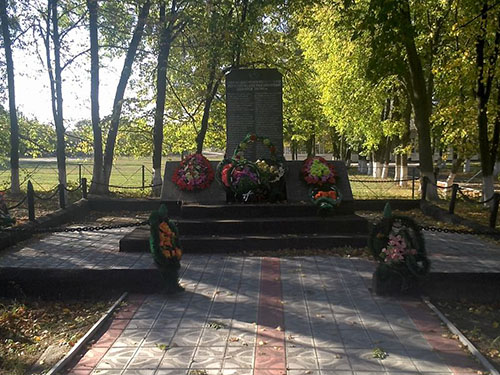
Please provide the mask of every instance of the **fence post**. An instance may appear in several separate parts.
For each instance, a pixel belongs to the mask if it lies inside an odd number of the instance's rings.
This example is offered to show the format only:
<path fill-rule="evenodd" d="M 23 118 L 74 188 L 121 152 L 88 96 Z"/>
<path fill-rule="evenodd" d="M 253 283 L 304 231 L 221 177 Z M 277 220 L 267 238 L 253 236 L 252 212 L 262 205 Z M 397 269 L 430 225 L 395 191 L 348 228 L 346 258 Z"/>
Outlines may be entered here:
<path fill-rule="evenodd" d="M 78 164 L 78 168 L 79 178 L 79 184 L 83 183 L 82 182 L 82 164 Z"/>
<path fill-rule="evenodd" d="M 142 190 L 146 189 L 145 188 L 145 167 L 146 166 L 142 165 Z"/>
<path fill-rule="evenodd" d="M 495 229 L 496 225 L 498 210 L 499 205 L 500 201 L 500 193 L 494 193 L 493 200 L 493 204 L 491 208 L 490 219 L 490 228 Z"/>
<path fill-rule="evenodd" d="M 415 199 L 415 167 L 413 167 L 412 172 L 412 199 Z"/>
<path fill-rule="evenodd" d="M 421 196 L 421 200 L 426 200 L 427 186 L 428 182 L 428 178 L 425 176 L 423 176 L 422 181 L 422 187 L 421 191 L 422 195 Z"/>
<path fill-rule="evenodd" d="M 35 216 L 34 197 L 34 189 L 32 184 L 30 180 L 29 180 L 27 184 L 27 191 L 28 211 L 29 221 L 35 221 Z"/>
<path fill-rule="evenodd" d="M 449 212 L 450 214 L 454 214 L 454 212 L 456 201 L 457 194 L 459 189 L 459 185 L 457 184 L 453 184 L 452 187 L 452 193 L 450 202 L 449 207 Z"/>
<path fill-rule="evenodd" d="M 65 189 L 64 185 L 63 184 L 59 184 L 58 186 L 59 200 L 59 206 L 61 209 L 65 209 L 66 208 Z"/>
<path fill-rule="evenodd" d="M 82 197 L 83 199 L 87 199 L 88 195 L 87 186 L 87 178 L 82 178 L 81 182 L 82 190 Z"/>

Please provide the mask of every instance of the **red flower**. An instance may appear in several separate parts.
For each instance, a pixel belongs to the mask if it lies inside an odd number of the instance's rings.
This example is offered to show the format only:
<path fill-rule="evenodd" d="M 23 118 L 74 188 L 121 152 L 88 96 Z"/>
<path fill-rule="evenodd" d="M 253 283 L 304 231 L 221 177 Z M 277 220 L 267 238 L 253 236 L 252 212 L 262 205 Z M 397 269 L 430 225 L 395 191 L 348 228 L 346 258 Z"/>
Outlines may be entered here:
<path fill-rule="evenodd" d="M 254 134 L 253 133 L 250 137 L 251 142 L 252 141 L 256 141 L 257 140 L 257 136 Z"/>

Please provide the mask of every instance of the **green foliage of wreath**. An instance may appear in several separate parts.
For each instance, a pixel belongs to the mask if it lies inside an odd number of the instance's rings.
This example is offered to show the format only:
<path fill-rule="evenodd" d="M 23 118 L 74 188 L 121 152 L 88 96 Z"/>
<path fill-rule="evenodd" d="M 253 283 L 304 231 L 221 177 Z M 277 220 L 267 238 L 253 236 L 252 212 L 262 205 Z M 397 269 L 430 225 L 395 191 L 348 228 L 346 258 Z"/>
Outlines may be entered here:
<path fill-rule="evenodd" d="M 404 278 L 421 277 L 428 274 L 430 267 L 430 262 L 426 253 L 424 238 L 419 227 L 414 220 L 408 217 L 400 216 L 391 216 L 389 217 L 384 217 L 381 221 L 374 225 L 371 231 L 368 244 L 372 254 L 379 263 L 379 272 L 384 276 L 391 272 L 397 272 Z M 400 237 L 409 249 L 414 249 L 416 253 L 405 256 L 402 261 L 387 263 L 383 253 L 383 250 L 388 248 L 390 237 L 391 235 Z"/>
<path fill-rule="evenodd" d="M 183 290 L 178 281 L 178 272 L 180 268 L 180 258 L 182 253 L 179 242 L 179 233 L 177 227 L 168 217 L 168 213 L 166 205 L 162 204 L 158 210 L 152 212 L 149 218 L 150 230 L 150 251 L 154 260 L 164 279 L 167 293 L 175 293 Z M 162 231 L 167 227 L 171 234 L 168 244 L 162 243 Z"/>

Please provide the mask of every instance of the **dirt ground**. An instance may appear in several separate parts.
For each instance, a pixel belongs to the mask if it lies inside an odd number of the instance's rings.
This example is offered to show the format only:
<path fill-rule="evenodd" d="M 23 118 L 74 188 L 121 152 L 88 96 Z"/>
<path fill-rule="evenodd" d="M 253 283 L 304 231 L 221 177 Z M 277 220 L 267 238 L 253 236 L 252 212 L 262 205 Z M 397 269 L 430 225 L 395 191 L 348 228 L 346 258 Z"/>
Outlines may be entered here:
<path fill-rule="evenodd" d="M 0 298 L 0 375 L 19 375 L 30 374 L 35 375 L 44 373 L 60 360 L 108 309 L 114 301 L 108 300 L 62 301 L 41 300 L 34 298 L 27 297 L 17 300 Z"/>
<path fill-rule="evenodd" d="M 457 301 L 432 301 L 445 316 L 461 331 L 492 364 L 500 371 L 500 302 L 485 304 L 481 304 Z"/>

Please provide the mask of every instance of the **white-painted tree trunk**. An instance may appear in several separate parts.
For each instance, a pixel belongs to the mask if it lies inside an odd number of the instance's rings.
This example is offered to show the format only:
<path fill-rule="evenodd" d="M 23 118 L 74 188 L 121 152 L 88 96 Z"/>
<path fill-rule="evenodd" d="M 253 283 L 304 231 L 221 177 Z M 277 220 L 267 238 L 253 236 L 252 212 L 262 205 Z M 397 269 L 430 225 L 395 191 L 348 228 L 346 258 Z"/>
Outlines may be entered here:
<path fill-rule="evenodd" d="M 437 200 L 439 199 L 436 185 L 435 176 L 433 172 L 421 172 L 421 184 L 423 184 L 423 177 L 427 177 L 428 181 L 427 186 L 427 193 L 425 198 L 428 200 Z"/>
<path fill-rule="evenodd" d="M 471 163 L 470 159 L 466 159 L 464 163 L 463 170 L 464 173 L 469 173 L 471 169 L 470 164 Z"/>
<path fill-rule="evenodd" d="M 399 177 L 400 177 L 399 184 L 402 188 L 403 187 L 408 185 L 408 181 L 406 181 L 408 178 L 408 166 L 403 164 L 398 168 L 400 171 Z"/>
<path fill-rule="evenodd" d="M 482 195 L 482 200 L 485 201 L 489 199 L 493 196 L 494 192 L 494 180 L 492 175 L 488 176 L 483 176 Z M 485 206 L 491 207 L 492 203 L 493 205 L 493 200 L 488 201 L 490 202 L 485 203 Z"/>
<path fill-rule="evenodd" d="M 389 170 L 389 164 L 387 163 L 383 163 L 381 174 L 381 178 L 385 179 L 388 178 Z"/>
<path fill-rule="evenodd" d="M 367 173 L 365 174 L 369 175 L 373 175 L 373 161 L 368 161 L 367 166 Z"/>
<path fill-rule="evenodd" d="M 382 164 L 379 162 L 375 162 L 377 161 L 373 162 L 373 171 L 372 176 L 375 178 L 380 178 L 382 174 Z"/>
<path fill-rule="evenodd" d="M 152 183 L 153 187 L 152 189 L 153 191 L 153 195 L 157 197 L 160 196 L 161 192 L 162 186 L 161 168 L 154 168 L 153 171 Z"/>
<path fill-rule="evenodd" d="M 400 175 L 401 171 L 400 167 L 401 163 L 401 155 L 396 154 L 395 157 L 395 170 L 394 179 L 397 183 L 400 179 Z"/>
<path fill-rule="evenodd" d="M 446 181 L 446 186 L 450 186 L 453 185 L 454 181 L 456 177 L 456 173 L 450 172 L 450 173 L 447 178 Z"/>

